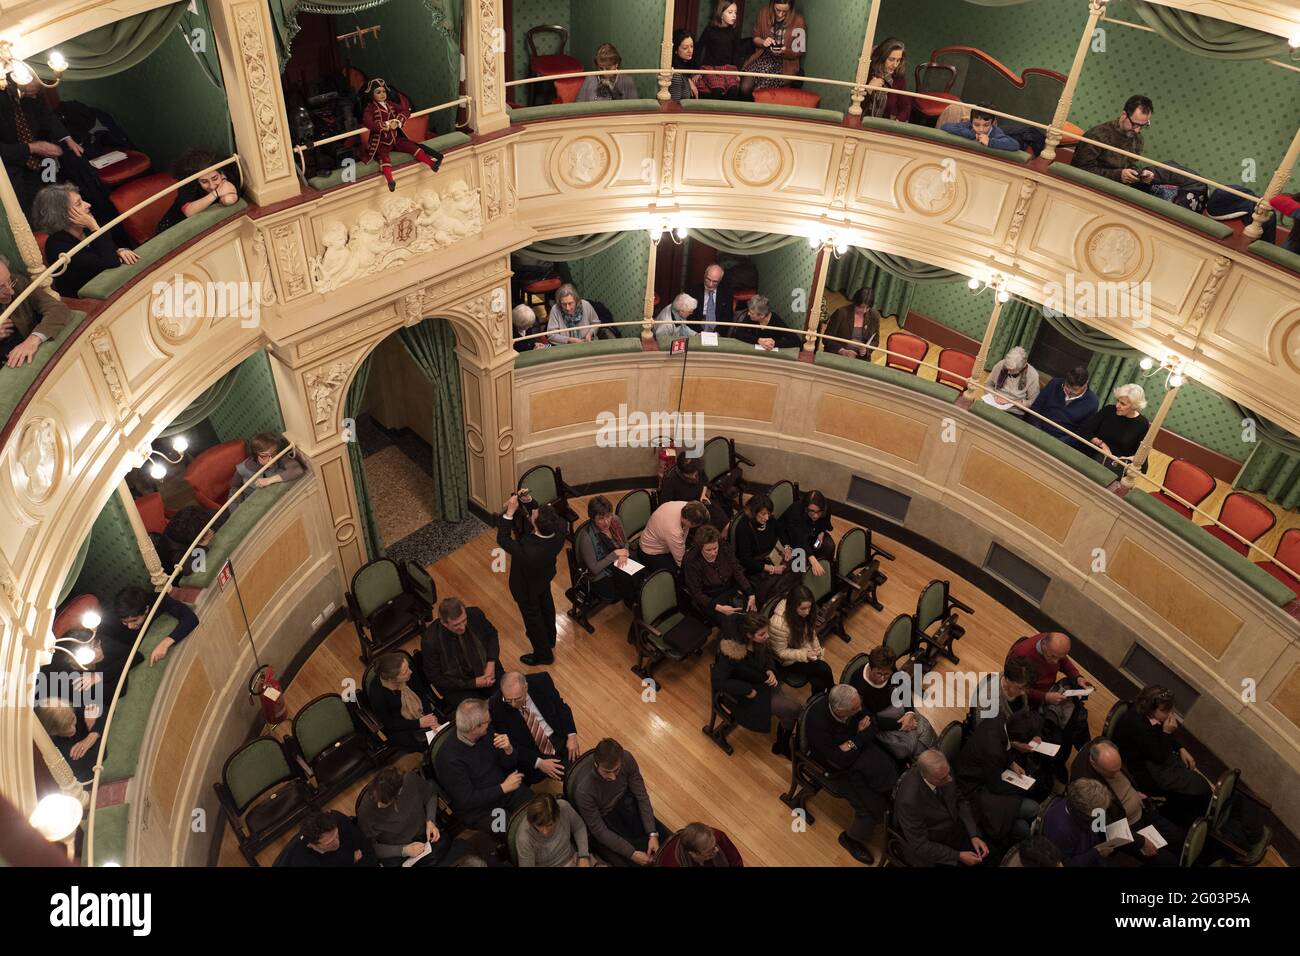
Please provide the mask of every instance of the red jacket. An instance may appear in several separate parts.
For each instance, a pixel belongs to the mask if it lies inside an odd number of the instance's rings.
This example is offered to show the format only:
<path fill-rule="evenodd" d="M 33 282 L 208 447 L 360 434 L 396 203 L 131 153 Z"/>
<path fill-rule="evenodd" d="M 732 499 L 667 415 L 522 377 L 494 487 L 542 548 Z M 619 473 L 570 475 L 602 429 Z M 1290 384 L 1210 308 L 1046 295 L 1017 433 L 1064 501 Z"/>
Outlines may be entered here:
<path fill-rule="evenodd" d="M 680 835 L 674 835 L 667 840 L 656 858 L 655 865 L 661 867 L 680 867 L 686 865 L 679 861 L 679 855 L 684 858 L 687 852 L 680 846 Z M 743 862 L 737 849 L 724 832 L 712 827 L 718 849 L 723 853 L 730 867 L 743 867 Z"/>
<path fill-rule="evenodd" d="M 1027 659 L 1034 669 L 1035 679 L 1027 691 L 1031 704 L 1036 708 L 1043 703 L 1045 694 L 1049 691 L 1058 678 L 1058 673 L 1062 673 L 1071 678 L 1079 677 L 1080 673 L 1075 665 L 1068 657 L 1063 658 L 1054 665 L 1047 662 L 1038 649 L 1037 645 L 1040 639 L 1047 637 L 1046 633 L 1041 633 L 1022 638 L 1015 643 L 1008 654 L 1008 658 L 1017 657 Z"/>

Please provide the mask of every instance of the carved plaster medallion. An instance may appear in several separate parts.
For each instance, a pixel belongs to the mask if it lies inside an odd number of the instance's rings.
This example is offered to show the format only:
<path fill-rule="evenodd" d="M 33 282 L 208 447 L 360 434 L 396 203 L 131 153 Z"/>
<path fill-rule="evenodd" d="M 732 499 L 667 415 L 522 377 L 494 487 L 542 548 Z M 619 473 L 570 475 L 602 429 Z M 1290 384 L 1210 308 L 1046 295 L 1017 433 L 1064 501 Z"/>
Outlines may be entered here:
<path fill-rule="evenodd" d="M 904 194 L 911 208 L 924 215 L 937 216 L 947 212 L 957 202 L 957 186 L 956 181 L 949 168 L 935 164 L 926 164 L 915 169 L 908 175 L 904 189 Z"/>
<path fill-rule="evenodd" d="M 560 176 L 569 185 L 578 188 L 588 188 L 603 179 L 608 170 L 610 162 L 609 152 L 605 144 L 594 138 L 582 137 L 571 142 L 561 155 L 560 168 Z"/>
<path fill-rule="evenodd" d="M 1097 229 L 1087 240 L 1084 251 L 1086 262 L 1092 271 L 1109 279 L 1126 279 L 1137 273 L 1141 265 L 1142 251 L 1140 239 L 1134 231 L 1123 225 L 1108 225 Z"/>
<path fill-rule="evenodd" d="M 339 360 L 327 366 L 323 366 L 304 375 L 304 381 L 312 406 L 314 423 L 318 426 L 325 425 L 332 420 L 342 386 L 347 381 L 352 365 L 351 360 Z"/>
<path fill-rule="evenodd" d="M 1300 312 L 1292 312 L 1290 316 L 1292 320 L 1290 326 L 1282 332 L 1280 339 L 1281 356 L 1288 366 L 1295 372 L 1300 373 Z"/>
<path fill-rule="evenodd" d="M 15 485 L 21 489 L 32 503 L 40 504 L 49 497 L 59 478 L 62 453 L 57 425 L 52 418 L 35 418 L 26 423 L 20 432 L 15 463 Z"/>
<path fill-rule="evenodd" d="M 737 148 L 732 161 L 732 168 L 736 178 L 746 185 L 754 187 L 766 186 L 775 180 L 781 172 L 782 158 L 780 147 L 772 140 L 765 137 L 753 137 L 746 140 Z"/>

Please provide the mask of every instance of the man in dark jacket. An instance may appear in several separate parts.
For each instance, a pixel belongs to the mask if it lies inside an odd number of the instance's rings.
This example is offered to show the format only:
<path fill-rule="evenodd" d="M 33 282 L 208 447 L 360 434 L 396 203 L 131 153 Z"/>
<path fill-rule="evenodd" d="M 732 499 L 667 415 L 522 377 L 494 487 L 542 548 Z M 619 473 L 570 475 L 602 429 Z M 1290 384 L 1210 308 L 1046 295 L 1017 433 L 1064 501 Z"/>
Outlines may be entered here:
<path fill-rule="evenodd" d="M 1103 738 L 1096 738 L 1079 752 L 1070 768 L 1070 782 L 1086 779 L 1098 781 L 1107 787 L 1113 798 L 1105 815 L 1107 824 L 1126 817 L 1135 842 L 1121 849 L 1144 866 L 1177 866 L 1185 831 L 1152 807 L 1146 794 L 1139 790 L 1123 761 L 1119 750 L 1113 743 Z M 1157 848 L 1154 842 L 1137 832 L 1152 825 L 1168 846 Z"/>
<path fill-rule="evenodd" d="M 862 704 L 857 691 L 847 684 L 838 684 L 812 705 L 806 717 L 805 729 L 811 756 L 835 775 L 854 811 L 854 822 L 839 838 L 840 844 L 862 863 L 874 866 L 875 860 L 868 845 L 874 827 L 888 809 L 888 799 L 897 779 L 897 770 L 891 757 L 875 741 L 877 728 L 869 715 L 861 714 Z"/>
<path fill-rule="evenodd" d="M 281 852 L 275 862 L 275 866 L 298 867 L 346 867 L 355 866 L 372 867 L 378 864 L 370 841 L 347 816 L 338 811 L 317 811 L 305 817 L 299 833 Z"/>
<path fill-rule="evenodd" d="M 128 648 L 134 643 L 136 636 L 156 598 L 155 594 L 141 587 L 131 586 L 119 591 L 113 603 L 114 614 L 106 617 L 99 626 L 98 637 L 106 643 L 114 641 Z M 154 622 L 164 616 L 171 616 L 177 623 L 170 633 L 162 638 L 150 653 L 148 660 L 151 666 L 163 660 L 173 646 L 181 641 L 198 626 L 198 618 L 189 606 L 171 597 L 162 597 Z"/>
<path fill-rule="evenodd" d="M 555 607 L 550 585 L 556 573 L 556 560 L 565 545 L 564 522 L 551 506 L 545 505 L 532 512 L 532 531 L 515 540 L 511 533 L 513 520 L 521 505 L 517 493 L 508 499 L 503 515 L 498 518 L 497 546 L 510 555 L 509 588 L 519 608 L 527 636 L 533 648 L 532 654 L 521 655 L 520 661 L 529 667 L 554 663 L 554 647 L 556 642 Z"/>
<path fill-rule="evenodd" d="M 39 290 L 28 296 L 0 326 L 0 362 L 11 368 L 29 364 L 42 344 L 56 337 L 66 328 L 72 317 L 71 310 L 62 301 L 45 290 Z M 13 275 L 6 259 L 0 255 L 0 312 L 9 305 L 31 282 L 26 276 Z"/>
<path fill-rule="evenodd" d="M 499 642 L 497 630 L 478 607 L 467 607 L 458 597 L 447 597 L 439 603 L 437 620 L 426 631 L 422 638 L 421 645 L 426 680 L 443 696 L 448 713 L 467 698 L 485 699 L 491 696 L 502 674 L 499 658 Z"/>
<path fill-rule="evenodd" d="M 518 755 L 505 734 L 489 735 L 490 719 L 487 703 L 476 699 L 466 699 L 456 708 L 454 736 L 441 746 L 434 761 L 435 779 L 446 794 L 454 816 L 469 828 L 504 836 L 506 823 L 511 813 L 531 800 L 533 795 L 518 768 Z"/>
<path fill-rule="evenodd" d="M 716 331 L 720 337 L 730 337 L 735 329 L 727 326 L 718 327 L 716 323 L 728 323 L 733 321 L 733 292 L 730 286 L 725 280 L 725 272 L 719 264 L 713 263 L 706 269 L 702 283 L 685 291 L 699 303 L 694 318 L 690 325 L 696 332 L 709 331 Z"/>
<path fill-rule="evenodd" d="M 1091 453 L 1091 447 L 1067 434 L 1061 429 L 1067 429 L 1077 435 L 1081 433 L 1082 425 L 1100 408 L 1097 396 L 1088 388 L 1089 376 L 1086 366 L 1077 366 L 1069 371 L 1065 376 L 1052 379 L 1039 393 L 1030 410 L 1038 414 L 1026 416 L 1027 421 L 1076 450 Z"/>
<path fill-rule="evenodd" d="M 913 866 L 974 866 L 982 864 L 989 855 L 989 848 L 981 837 L 970 805 L 958 792 L 947 760 L 941 751 L 929 750 L 920 755 L 915 766 L 901 777 L 895 796 L 894 814 L 897 827 L 903 836 L 906 861 Z"/>
<path fill-rule="evenodd" d="M 635 759 L 610 737 L 599 742 L 595 749 L 594 759 L 581 768 L 571 781 L 573 802 L 603 858 L 612 865 L 651 865 L 660 848 L 659 829 L 645 783 Z"/>
<path fill-rule="evenodd" d="M 534 784 L 548 777 L 559 780 L 581 753 L 575 722 L 570 707 L 562 698 L 549 675 L 545 672 L 527 675 L 511 671 L 502 678 L 498 691 L 488 700 L 494 731 L 508 737 L 515 750 L 526 783 Z"/>

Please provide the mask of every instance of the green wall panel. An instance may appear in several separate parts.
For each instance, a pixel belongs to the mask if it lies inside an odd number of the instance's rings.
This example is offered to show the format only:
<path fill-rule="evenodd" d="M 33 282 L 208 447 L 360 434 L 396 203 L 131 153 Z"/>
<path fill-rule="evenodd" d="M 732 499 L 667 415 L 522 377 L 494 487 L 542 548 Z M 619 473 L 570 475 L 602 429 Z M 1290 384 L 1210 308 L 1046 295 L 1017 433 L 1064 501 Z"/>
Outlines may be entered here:
<path fill-rule="evenodd" d="M 797 5 L 807 22 L 807 49 L 802 66 L 805 75 L 852 82 L 854 78 L 864 38 L 871 0 L 805 0 Z M 818 84 L 806 84 L 805 89 L 818 93 L 822 97 L 820 107 L 846 112 L 850 104 L 850 88 Z"/>
<path fill-rule="evenodd" d="M 571 28 L 571 34 L 568 52 L 585 62 L 590 58 L 591 51 L 584 52 L 574 43 L 570 0 L 504 0 L 512 4 L 513 18 L 513 79 L 523 79 L 529 76 L 528 64 L 529 56 L 525 38 L 528 30 L 535 26 L 546 24 L 557 24 Z M 508 91 L 508 98 L 525 104 L 527 86 Z M 540 53 L 554 52 L 554 39 L 549 37 L 540 37 L 539 42 Z"/>
<path fill-rule="evenodd" d="M 800 240 L 775 251 L 752 257 L 758 272 L 758 288 L 760 293 L 769 299 L 772 310 L 784 320 L 788 326 L 798 329 L 806 327 L 807 308 L 810 297 L 816 254 L 806 241 Z"/>
<path fill-rule="evenodd" d="M 573 281 L 583 298 L 600 301 L 610 308 L 615 322 L 636 320 L 642 317 L 650 245 L 647 234 L 641 231 L 630 231 L 613 247 L 593 256 L 567 263 Z M 637 327 L 622 327 L 617 330 L 622 338 L 640 336 Z"/>
<path fill-rule="evenodd" d="M 613 43 L 620 52 L 624 66 L 629 69 L 658 68 L 664 20 L 662 0 L 571 0 L 572 35 L 569 51 L 589 69 L 594 69 L 594 52 L 604 42 Z M 634 77 L 641 97 L 653 97 L 657 92 L 657 78 L 653 74 Z"/>
<path fill-rule="evenodd" d="M 916 292 L 912 304 L 912 310 L 978 341 L 982 339 L 994 306 L 993 292 L 987 290 L 978 295 L 973 294 L 964 281 L 939 283 L 916 283 Z"/>
<path fill-rule="evenodd" d="M 241 364 L 237 380 L 230 396 L 210 415 L 209 420 L 219 440 L 223 442 L 240 438 L 247 438 L 262 431 L 283 432 L 284 425 L 268 357 L 265 351 L 257 351 Z"/>
<path fill-rule="evenodd" d="M 123 588 L 134 585 L 150 588 L 150 581 L 125 509 L 115 490 L 92 525 L 86 559 L 71 595 L 91 593 L 110 601 Z"/>

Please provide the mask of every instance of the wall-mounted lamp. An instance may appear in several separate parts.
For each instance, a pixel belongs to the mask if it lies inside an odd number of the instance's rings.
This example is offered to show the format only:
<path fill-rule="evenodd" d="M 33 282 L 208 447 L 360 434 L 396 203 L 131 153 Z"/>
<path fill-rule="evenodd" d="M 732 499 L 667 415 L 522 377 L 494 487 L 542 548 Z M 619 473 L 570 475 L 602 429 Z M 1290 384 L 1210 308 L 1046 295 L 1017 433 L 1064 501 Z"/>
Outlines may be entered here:
<path fill-rule="evenodd" d="M 143 460 L 140 467 L 149 464 L 148 473 L 152 479 L 161 480 L 166 476 L 167 470 L 165 462 L 174 465 L 178 464 L 182 461 L 184 453 L 188 447 L 188 440 L 182 435 L 177 435 L 171 439 L 172 448 L 176 454 L 172 457 L 163 452 L 155 450 L 151 445 L 147 452 L 141 451 Z"/>
<path fill-rule="evenodd" d="M 996 272 L 990 272 L 986 278 L 981 278 L 977 276 L 973 276 L 968 280 L 967 285 L 974 295 L 978 295 L 987 289 L 993 289 L 998 302 L 1004 303 L 1009 301 L 1013 295 L 1010 289 L 1013 280 L 1004 274 Z"/>
<path fill-rule="evenodd" d="M 809 247 L 815 250 L 828 249 L 837 260 L 848 253 L 851 247 L 849 237 L 841 231 L 827 229 L 823 232 L 809 237 Z"/>
<path fill-rule="evenodd" d="M 688 236 L 687 228 L 667 217 L 657 218 L 651 218 L 647 231 L 652 242 L 658 245 L 666 233 L 676 245 L 682 244 Z"/>
<path fill-rule="evenodd" d="M 15 85 L 22 87 L 35 82 L 46 88 L 54 88 L 59 84 L 62 73 L 67 70 L 69 64 L 65 57 L 57 51 L 52 51 L 47 58 L 48 67 L 56 74 L 53 82 L 45 82 L 23 60 L 13 56 L 12 43 L 6 40 L 0 40 L 0 91 L 6 90 L 11 79 Z"/>
<path fill-rule="evenodd" d="M 1172 354 L 1159 363 L 1149 357 L 1143 357 L 1139 363 L 1140 368 L 1145 372 L 1144 378 L 1149 378 L 1161 371 L 1166 372 L 1166 388 L 1177 388 L 1185 383 L 1191 363 L 1187 360 Z"/>

